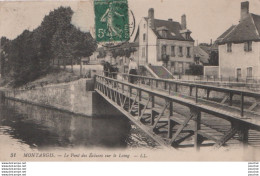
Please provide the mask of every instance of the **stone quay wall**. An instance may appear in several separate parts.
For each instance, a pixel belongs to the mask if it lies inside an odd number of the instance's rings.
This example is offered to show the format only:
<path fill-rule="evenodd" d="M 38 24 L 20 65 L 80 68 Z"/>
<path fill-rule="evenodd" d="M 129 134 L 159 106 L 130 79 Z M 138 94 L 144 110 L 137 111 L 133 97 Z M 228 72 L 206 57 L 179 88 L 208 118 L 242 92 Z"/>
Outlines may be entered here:
<path fill-rule="evenodd" d="M 37 87 L 31 90 L 26 90 L 16 89 L 4 91 L 5 98 L 13 99 L 19 101 L 25 102 L 41 106 L 53 108 L 60 110 L 71 112 L 77 114 L 89 116 L 103 116 L 120 115 L 120 112 L 118 111 L 97 93 L 94 90 L 94 79 L 81 79 L 73 82 L 51 85 L 41 87 Z"/>

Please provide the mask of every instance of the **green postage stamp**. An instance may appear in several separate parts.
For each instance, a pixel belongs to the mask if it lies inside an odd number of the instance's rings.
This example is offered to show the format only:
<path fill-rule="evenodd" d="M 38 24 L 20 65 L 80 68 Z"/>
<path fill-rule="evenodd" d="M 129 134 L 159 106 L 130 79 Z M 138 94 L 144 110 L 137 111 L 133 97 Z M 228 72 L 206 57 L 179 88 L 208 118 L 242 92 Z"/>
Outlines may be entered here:
<path fill-rule="evenodd" d="M 128 8 L 128 4 L 127 0 L 94 0 L 95 20 L 95 24 L 96 38 L 97 42 L 102 43 L 110 43 L 114 42 L 119 43 L 128 41 L 130 37 L 129 34 L 129 23 Z"/>

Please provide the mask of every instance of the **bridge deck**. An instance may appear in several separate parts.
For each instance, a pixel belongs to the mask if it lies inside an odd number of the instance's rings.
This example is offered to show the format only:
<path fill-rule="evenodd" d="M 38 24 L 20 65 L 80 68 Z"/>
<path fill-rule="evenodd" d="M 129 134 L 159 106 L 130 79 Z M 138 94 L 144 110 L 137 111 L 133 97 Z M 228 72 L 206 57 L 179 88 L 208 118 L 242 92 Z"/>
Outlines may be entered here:
<path fill-rule="evenodd" d="M 241 114 L 240 108 L 228 106 L 201 98 L 185 95 L 178 92 L 162 90 L 156 88 L 152 88 L 146 85 L 135 85 L 120 81 L 102 77 L 103 76 L 97 76 L 96 83 L 96 91 L 131 120 L 135 124 L 161 145 L 168 146 L 173 146 L 177 147 L 194 145 L 197 148 L 204 145 L 214 145 L 215 147 L 219 147 L 223 145 L 239 145 L 242 143 L 251 145 L 258 148 L 260 144 L 260 134 L 259 130 L 260 122 L 260 116 L 258 113 L 247 110 L 243 111 L 243 117 Z"/>

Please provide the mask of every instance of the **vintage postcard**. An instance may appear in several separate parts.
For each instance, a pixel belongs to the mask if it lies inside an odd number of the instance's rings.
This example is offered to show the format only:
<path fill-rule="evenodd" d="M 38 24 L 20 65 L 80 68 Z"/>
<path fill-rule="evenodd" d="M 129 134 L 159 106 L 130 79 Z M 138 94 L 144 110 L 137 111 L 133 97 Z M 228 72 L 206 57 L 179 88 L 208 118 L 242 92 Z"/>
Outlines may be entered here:
<path fill-rule="evenodd" d="M 83 1 L 0 1 L 0 161 L 7 161 L 260 161 L 260 0 L 244 1 L 236 0 L 85 0 Z"/>

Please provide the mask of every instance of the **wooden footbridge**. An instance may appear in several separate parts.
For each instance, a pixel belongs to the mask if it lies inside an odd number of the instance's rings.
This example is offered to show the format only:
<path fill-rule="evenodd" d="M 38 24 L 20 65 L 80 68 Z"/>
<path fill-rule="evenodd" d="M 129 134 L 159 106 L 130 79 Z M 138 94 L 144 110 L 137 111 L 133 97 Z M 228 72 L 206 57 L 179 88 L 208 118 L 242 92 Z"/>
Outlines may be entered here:
<path fill-rule="evenodd" d="M 190 147 L 194 146 L 197 149 L 204 146 L 212 146 L 216 148 L 223 146 L 245 146 L 260 147 L 260 118 L 259 103 L 260 93 L 248 91 L 197 84 L 171 80 L 166 80 L 140 76 L 135 76 L 138 80 L 137 84 L 132 84 L 127 82 L 128 74 L 122 74 L 122 80 L 113 79 L 99 75 L 95 75 L 95 91 L 97 92 L 112 105 L 120 111 L 136 125 L 152 138 L 159 144 L 163 146 L 179 148 L 184 147 Z"/>

